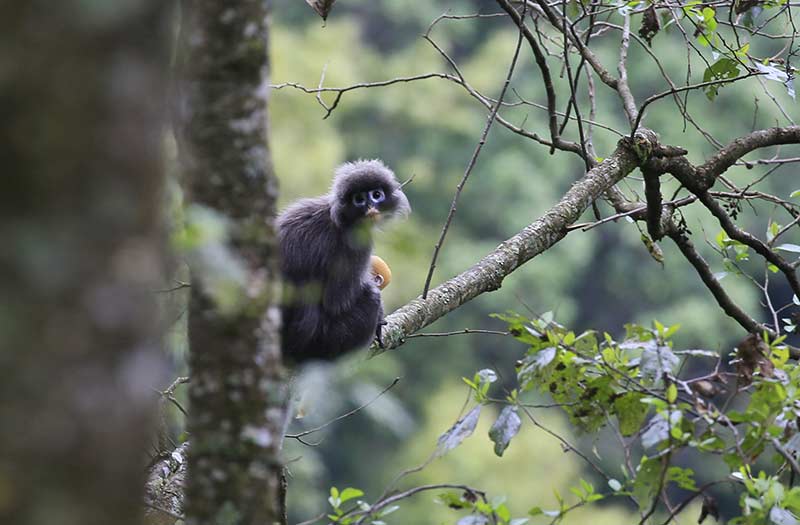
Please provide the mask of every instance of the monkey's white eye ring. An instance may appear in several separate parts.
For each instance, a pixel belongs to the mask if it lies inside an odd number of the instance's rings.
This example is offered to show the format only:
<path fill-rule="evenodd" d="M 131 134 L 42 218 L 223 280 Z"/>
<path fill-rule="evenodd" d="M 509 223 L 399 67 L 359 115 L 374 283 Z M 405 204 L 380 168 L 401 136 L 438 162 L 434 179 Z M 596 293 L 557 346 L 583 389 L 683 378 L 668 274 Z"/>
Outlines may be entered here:
<path fill-rule="evenodd" d="M 372 202 L 377 204 L 383 202 L 385 199 L 385 195 L 382 189 L 376 189 L 369 192 L 369 197 Z"/>
<path fill-rule="evenodd" d="M 361 192 L 359 193 L 353 194 L 352 198 L 352 202 L 355 206 L 359 207 L 363 207 L 366 203 L 366 198 L 365 193 Z"/>

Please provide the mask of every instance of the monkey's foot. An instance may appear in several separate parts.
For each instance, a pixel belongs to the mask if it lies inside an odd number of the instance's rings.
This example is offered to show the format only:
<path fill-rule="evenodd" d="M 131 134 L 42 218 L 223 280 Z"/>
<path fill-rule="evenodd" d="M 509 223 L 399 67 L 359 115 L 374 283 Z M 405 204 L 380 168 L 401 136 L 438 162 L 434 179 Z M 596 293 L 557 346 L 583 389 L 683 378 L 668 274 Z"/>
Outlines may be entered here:
<path fill-rule="evenodd" d="M 382 339 L 382 330 L 383 326 L 387 325 L 389 323 L 383 318 L 376 326 L 376 334 L 375 340 L 377 341 L 378 345 L 381 349 L 386 349 Z"/>

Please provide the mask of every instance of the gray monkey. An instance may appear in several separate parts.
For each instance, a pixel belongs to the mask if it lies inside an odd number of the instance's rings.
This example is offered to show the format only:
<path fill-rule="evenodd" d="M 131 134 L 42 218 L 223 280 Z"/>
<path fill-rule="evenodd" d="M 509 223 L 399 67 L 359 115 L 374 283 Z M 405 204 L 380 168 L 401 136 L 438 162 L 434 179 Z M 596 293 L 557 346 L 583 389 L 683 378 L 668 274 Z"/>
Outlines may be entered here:
<path fill-rule="evenodd" d="M 281 267 L 286 291 L 282 310 L 283 316 L 282 338 L 285 360 L 294 364 L 316 359 L 331 360 L 350 350 L 368 345 L 375 338 L 381 346 L 381 327 L 385 324 L 379 288 L 369 271 L 374 226 L 386 219 L 399 215 L 407 215 L 410 211 L 409 203 L 392 171 L 379 160 L 360 160 L 341 165 L 335 172 L 332 188 L 327 195 L 298 200 L 279 215 L 277 223 L 281 257 Z"/>

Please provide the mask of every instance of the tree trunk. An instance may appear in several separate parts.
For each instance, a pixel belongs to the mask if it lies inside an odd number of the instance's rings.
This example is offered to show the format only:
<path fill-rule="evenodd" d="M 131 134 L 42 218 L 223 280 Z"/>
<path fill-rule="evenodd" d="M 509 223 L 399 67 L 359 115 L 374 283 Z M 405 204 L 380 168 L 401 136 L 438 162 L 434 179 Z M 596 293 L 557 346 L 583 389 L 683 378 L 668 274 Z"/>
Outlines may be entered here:
<path fill-rule="evenodd" d="M 188 424 L 191 440 L 185 512 L 189 525 L 228 523 L 264 525 L 280 522 L 279 499 L 280 450 L 285 388 L 280 360 L 277 256 L 274 220 L 277 189 L 267 150 L 266 110 L 268 81 L 266 2 L 259 0 L 214 1 L 190 0 L 184 1 L 182 39 L 185 80 L 183 87 L 185 118 L 182 142 L 185 178 L 188 188 L 190 224 L 195 217 L 208 217 L 226 232 L 219 240 L 195 246 L 191 257 L 193 277 L 189 324 L 191 382 L 189 393 L 191 407 Z"/>
<path fill-rule="evenodd" d="M 161 153 L 169 34 L 168 6 L 162 1 L 104 2 L 30 0 L 3 3 L 0 12 L 0 166 L 0 390 L 0 523 L 23 525 L 57 524 L 62 525 L 132 525 L 140 523 L 146 452 L 156 398 L 151 387 L 161 386 L 165 377 L 159 344 L 154 288 L 160 285 L 163 241 L 161 218 L 163 177 Z"/>

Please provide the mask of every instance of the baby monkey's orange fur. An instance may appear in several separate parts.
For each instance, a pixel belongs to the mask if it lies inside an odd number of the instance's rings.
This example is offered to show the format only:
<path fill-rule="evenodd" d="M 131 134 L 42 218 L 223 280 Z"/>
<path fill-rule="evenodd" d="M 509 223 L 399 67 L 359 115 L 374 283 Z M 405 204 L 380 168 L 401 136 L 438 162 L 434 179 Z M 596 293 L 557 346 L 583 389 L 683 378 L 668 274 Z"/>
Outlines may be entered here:
<path fill-rule="evenodd" d="M 391 283 L 392 273 L 387 263 L 381 258 L 375 255 L 371 255 L 371 272 L 375 279 L 377 286 L 382 290 Z"/>

